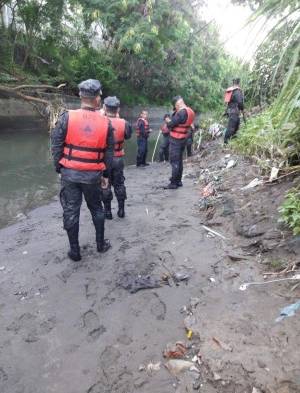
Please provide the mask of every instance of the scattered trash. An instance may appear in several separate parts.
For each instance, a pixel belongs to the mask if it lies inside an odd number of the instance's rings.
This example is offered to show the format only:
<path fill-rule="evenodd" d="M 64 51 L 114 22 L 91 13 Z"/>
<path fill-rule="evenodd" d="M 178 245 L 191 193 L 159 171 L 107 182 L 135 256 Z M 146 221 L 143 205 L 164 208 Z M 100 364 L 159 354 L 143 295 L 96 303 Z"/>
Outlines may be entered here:
<path fill-rule="evenodd" d="M 184 360 L 174 359 L 170 359 L 165 365 L 168 370 L 172 375 L 176 376 L 182 372 L 187 370 L 199 372 L 198 368 L 196 367 L 195 366 L 193 362 Z"/>
<path fill-rule="evenodd" d="M 203 385 L 201 381 L 202 380 L 198 378 L 194 381 L 193 385 L 193 389 L 196 390 L 200 390 L 200 389 Z"/>
<path fill-rule="evenodd" d="M 185 327 L 187 331 L 192 331 L 194 327 L 197 323 L 197 319 L 196 319 L 195 315 L 191 314 L 193 315 L 188 315 L 184 320 L 183 322 Z"/>
<path fill-rule="evenodd" d="M 127 272 L 125 272 L 121 278 L 119 280 L 119 285 L 133 294 L 140 290 L 145 289 L 157 288 L 161 286 L 160 281 L 148 275 L 139 275 L 131 274 Z"/>
<path fill-rule="evenodd" d="M 241 190 L 245 190 L 253 188 L 259 185 L 263 184 L 263 180 L 261 180 L 257 178 L 254 179 L 247 185 L 241 188 Z"/>
<path fill-rule="evenodd" d="M 187 348 L 185 344 L 181 342 L 177 342 L 174 344 L 167 344 L 167 346 L 165 350 L 163 351 L 163 355 L 165 358 L 172 359 L 178 359 L 183 358 L 186 354 L 188 349 Z"/>
<path fill-rule="evenodd" d="M 296 311 L 299 309 L 300 309 L 300 300 L 295 303 L 289 305 L 285 307 L 281 310 L 280 315 L 280 316 L 274 321 L 279 322 L 286 318 L 286 317 L 290 317 L 294 316 Z"/>
<path fill-rule="evenodd" d="M 237 163 L 238 162 L 232 159 L 230 160 L 229 160 L 226 166 L 226 169 L 230 169 L 234 167 Z"/>
<path fill-rule="evenodd" d="M 23 251 L 22 253 L 23 255 L 27 255 L 28 253 L 28 251 Z"/>
<path fill-rule="evenodd" d="M 218 373 L 214 372 L 213 373 L 213 377 L 215 381 L 220 381 L 222 379 L 220 375 Z"/>
<path fill-rule="evenodd" d="M 261 390 L 260 390 L 255 387 L 253 387 L 252 392 L 253 393 L 261 393 Z"/>
<path fill-rule="evenodd" d="M 148 208 L 144 209 L 146 210 L 147 217 L 149 215 L 149 211 Z"/>
<path fill-rule="evenodd" d="M 216 279 L 212 277 L 209 277 L 209 281 L 213 283 L 217 282 L 216 281 Z"/>
<path fill-rule="evenodd" d="M 269 178 L 269 182 L 272 182 L 278 178 L 279 168 L 273 167 L 272 166 L 271 173 Z"/>
<path fill-rule="evenodd" d="M 156 363 L 151 362 L 146 366 L 143 364 L 139 366 L 139 370 L 140 372 L 145 371 L 149 374 L 153 373 L 155 371 L 159 371 L 161 367 L 161 362 L 158 362 Z"/>
<path fill-rule="evenodd" d="M 202 226 L 206 231 L 215 235 L 218 236 L 224 240 L 228 239 L 227 238 L 218 232 L 204 225 L 202 225 Z"/>
<path fill-rule="evenodd" d="M 196 309 L 197 306 L 200 302 L 200 298 L 198 298 L 194 297 L 196 298 L 191 298 L 190 301 L 190 305 L 192 309 Z"/>
<path fill-rule="evenodd" d="M 177 281 L 184 281 L 189 280 L 190 276 L 187 272 L 188 271 L 182 270 L 181 271 L 175 272 L 173 276 L 173 278 Z"/>
<path fill-rule="evenodd" d="M 218 346 L 227 351 L 228 351 L 232 352 L 233 350 L 233 349 L 230 345 L 223 342 L 217 338 L 215 337 L 212 338 L 212 339 Z"/>
<path fill-rule="evenodd" d="M 211 136 L 213 140 L 214 139 L 218 137 L 222 136 L 225 130 L 224 126 L 221 125 L 217 123 L 214 123 L 209 127 L 208 132 Z"/>
<path fill-rule="evenodd" d="M 278 282 L 284 281 L 295 280 L 300 280 L 300 274 L 296 274 L 295 276 L 278 279 L 271 280 L 267 281 L 259 282 L 251 282 L 242 284 L 239 288 L 241 291 L 245 291 L 249 286 L 254 285 L 261 285 Z"/>
<path fill-rule="evenodd" d="M 209 197 L 215 195 L 216 191 L 212 182 L 211 182 L 207 184 L 204 188 L 201 193 L 202 196 L 206 198 L 207 197 Z"/>
<path fill-rule="evenodd" d="M 227 154 L 223 157 L 226 159 L 230 158 L 231 154 Z"/>
<path fill-rule="evenodd" d="M 193 331 L 192 330 L 188 330 L 186 335 L 189 340 L 191 340 L 193 335 Z"/>
<path fill-rule="evenodd" d="M 0 266 L 0 271 L 3 271 L 7 268 L 5 266 Z"/>

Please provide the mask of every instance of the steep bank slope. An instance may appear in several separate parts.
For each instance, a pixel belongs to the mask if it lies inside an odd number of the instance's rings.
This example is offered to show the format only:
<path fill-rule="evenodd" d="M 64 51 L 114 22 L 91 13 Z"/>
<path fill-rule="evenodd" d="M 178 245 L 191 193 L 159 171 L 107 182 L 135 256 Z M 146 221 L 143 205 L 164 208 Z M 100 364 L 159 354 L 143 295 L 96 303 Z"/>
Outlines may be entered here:
<path fill-rule="evenodd" d="M 262 279 L 255 254 L 233 263 L 225 254 L 231 242 L 209 237 L 201 224 L 204 218 L 198 207 L 199 185 L 194 184 L 198 174 L 208 163 L 202 161 L 188 164 L 183 188 L 175 191 L 165 191 L 161 187 L 169 177 L 169 166 L 156 164 L 144 169 L 128 168 L 126 172 L 129 199 L 126 219 L 106 222 L 107 234 L 113 245 L 112 251 L 101 257 L 95 250 L 93 229 L 88 211 L 84 209 L 81 219 L 81 238 L 83 261 L 79 264 L 72 263 L 65 256 L 67 241 L 62 229 L 61 210 L 58 201 L 31 212 L 28 219 L 0 231 L 1 263 L 5 268 L 0 271 L 1 320 L 0 333 L 0 389 L 2 393 L 103 393 L 108 392 L 129 393 L 134 392 L 145 393 L 192 392 L 194 388 L 206 393 L 252 393 L 254 386 L 266 393 L 299 392 L 299 352 L 297 348 L 299 337 L 299 321 L 296 316 L 277 324 L 273 323 L 280 310 L 288 301 L 269 292 L 269 288 L 263 287 L 242 292 L 239 288 L 241 282 Z M 175 379 L 163 365 L 162 352 L 168 342 L 187 341 L 183 322 L 192 297 L 195 317 L 189 359 L 198 354 L 200 359 L 199 372 L 187 371 Z M 189 280 L 176 283 L 170 278 L 170 284 L 132 294 L 120 286 L 131 275 L 147 274 L 158 278 L 174 272 L 189 275 Z M 216 229 L 231 238 L 231 233 L 225 230 L 233 219 L 229 214 Z M 162 361 L 159 371 L 145 371 L 139 366 Z M 212 157 L 223 156 L 217 147 Z"/>

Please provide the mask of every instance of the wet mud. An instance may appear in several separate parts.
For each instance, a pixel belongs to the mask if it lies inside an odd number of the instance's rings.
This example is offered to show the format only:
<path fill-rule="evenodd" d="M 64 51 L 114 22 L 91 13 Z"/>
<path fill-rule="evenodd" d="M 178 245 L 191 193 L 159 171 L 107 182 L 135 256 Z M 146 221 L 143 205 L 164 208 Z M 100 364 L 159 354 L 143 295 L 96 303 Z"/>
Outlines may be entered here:
<path fill-rule="evenodd" d="M 83 258 L 80 263 L 71 262 L 66 256 L 67 239 L 62 227 L 62 213 L 58 200 L 29 213 L 27 218 L 0 231 L 0 314 L 0 393 L 136 393 L 202 392 L 209 393 L 295 393 L 300 391 L 299 315 L 274 323 L 280 309 L 293 301 L 292 297 L 297 295 L 297 289 L 286 298 L 280 295 L 289 293 L 290 287 L 284 284 L 238 290 L 242 282 L 263 280 L 262 272 L 267 268 L 261 263 L 275 253 L 293 259 L 298 246 L 294 238 L 292 247 L 284 251 L 282 231 L 278 229 L 276 215 L 277 193 L 273 190 L 275 201 L 264 208 L 254 200 L 270 198 L 270 189 L 244 196 L 232 190 L 234 181 L 237 189 L 250 181 L 255 170 L 241 161 L 230 171 L 220 173 L 219 192 L 222 196 L 211 209 L 199 210 L 200 194 L 206 178 L 198 179 L 205 168 L 211 172 L 212 157 L 222 160 L 225 155 L 218 146 L 211 146 L 201 158 L 195 157 L 185 165 L 184 187 L 174 190 L 163 190 L 170 173 L 169 165 L 154 164 L 146 168 L 128 167 L 126 171 L 128 194 L 126 219 L 116 218 L 116 204 L 113 200 L 114 221 L 106 222 L 106 237 L 111 240 L 113 247 L 107 254 L 98 255 L 95 245 L 95 236 L 89 212 L 84 206 L 81 217 L 80 240 Z M 168 360 L 162 356 L 167 344 L 181 341 L 186 346 L 185 359 L 194 363 L 194 367 L 178 373 L 171 373 L 165 366 Z M 161 286 L 132 293 L 121 285 L 122 278 L 146 276 L 159 281 Z M 203 224 L 221 232 L 227 239 L 209 236 Z M 189 338 L 184 322 L 192 310 L 194 317 Z M 239 210 L 251 200 L 254 207 L 243 214 L 245 209 Z M 262 253 L 263 243 L 269 247 L 267 254 Z M 251 226 L 251 237 L 245 236 Z M 263 221 L 253 219 L 263 215 Z"/>

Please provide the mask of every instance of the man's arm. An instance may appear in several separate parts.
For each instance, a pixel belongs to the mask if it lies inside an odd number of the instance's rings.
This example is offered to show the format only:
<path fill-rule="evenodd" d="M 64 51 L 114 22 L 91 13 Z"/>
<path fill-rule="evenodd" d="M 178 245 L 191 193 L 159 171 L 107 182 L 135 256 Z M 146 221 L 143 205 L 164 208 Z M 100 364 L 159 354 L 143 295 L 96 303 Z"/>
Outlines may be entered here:
<path fill-rule="evenodd" d="M 51 133 L 51 150 L 55 168 L 57 173 L 60 173 L 60 170 L 61 166 L 59 162 L 63 155 L 64 145 L 67 132 L 68 122 L 69 116 L 68 112 L 64 112 L 59 118 L 54 128 Z"/>
<path fill-rule="evenodd" d="M 132 127 L 130 123 L 126 121 L 125 124 L 125 138 L 126 140 L 131 138 L 132 134 Z"/>
<path fill-rule="evenodd" d="M 235 101 L 237 102 L 239 110 L 244 111 L 244 97 L 243 92 L 239 89 L 234 92 L 235 94 Z"/>
<path fill-rule="evenodd" d="M 103 177 L 107 177 L 106 178 L 110 177 L 113 160 L 114 148 L 114 135 L 113 130 L 114 130 L 110 121 L 109 120 L 109 124 L 107 136 L 107 147 L 104 154 L 104 162 L 106 166 L 106 168 L 103 172 Z"/>
<path fill-rule="evenodd" d="M 180 124 L 184 124 L 186 121 L 188 117 L 188 113 L 187 113 L 186 109 L 183 108 L 178 112 L 173 115 L 171 121 L 167 123 L 167 127 L 170 129 L 172 129 L 176 126 Z"/>

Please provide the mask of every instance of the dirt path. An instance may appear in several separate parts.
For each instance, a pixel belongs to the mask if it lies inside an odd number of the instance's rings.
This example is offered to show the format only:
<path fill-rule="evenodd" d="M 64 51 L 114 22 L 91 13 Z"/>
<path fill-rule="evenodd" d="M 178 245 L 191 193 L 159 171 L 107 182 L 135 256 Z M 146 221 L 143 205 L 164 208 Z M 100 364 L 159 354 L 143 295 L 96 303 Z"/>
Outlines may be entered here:
<path fill-rule="evenodd" d="M 80 236 L 82 248 L 83 260 L 80 264 L 73 263 L 65 257 L 67 243 L 61 220 L 61 211 L 58 201 L 32 211 L 27 219 L 0 231 L 1 242 L 0 261 L 0 393 L 7 393 L 157 393 L 201 391 L 207 393 L 287 393 L 300 391 L 299 316 L 288 318 L 280 323 L 274 322 L 281 308 L 292 302 L 273 294 L 264 286 L 243 292 L 238 289 L 242 282 L 262 278 L 255 254 L 234 262 L 226 256 L 227 242 L 217 238 L 209 238 L 201 223 L 203 219 L 198 209 L 199 191 L 194 182 L 200 164 L 194 163 L 187 165 L 184 187 L 175 191 L 160 189 L 169 177 L 169 166 L 156 164 L 144 169 L 128 168 L 126 173 L 129 197 L 126 220 L 116 219 L 106 224 L 107 236 L 114 246 L 108 254 L 99 256 L 95 249 L 93 228 L 86 208 L 82 211 Z M 186 371 L 175 377 L 165 368 L 162 353 L 167 343 L 188 342 L 183 322 L 192 297 L 195 321 L 189 352 L 189 361 L 197 354 L 201 364 L 197 366 L 200 372 Z M 146 274 L 158 279 L 168 272 L 187 273 L 191 279 L 153 289 L 148 289 L 132 294 L 120 286 L 120 279 L 127 274 Z M 215 229 L 230 237 L 226 224 L 231 222 L 230 215 L 223 219 L 222 225 Z M 154 371 L 142 369 L 150 363 L 161 362 L 160 370 Z"/>

